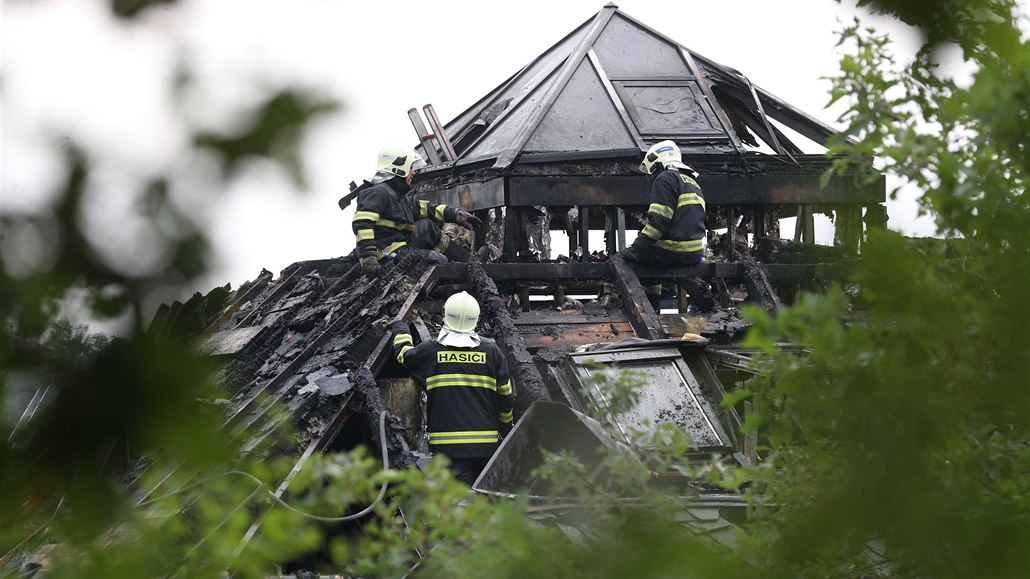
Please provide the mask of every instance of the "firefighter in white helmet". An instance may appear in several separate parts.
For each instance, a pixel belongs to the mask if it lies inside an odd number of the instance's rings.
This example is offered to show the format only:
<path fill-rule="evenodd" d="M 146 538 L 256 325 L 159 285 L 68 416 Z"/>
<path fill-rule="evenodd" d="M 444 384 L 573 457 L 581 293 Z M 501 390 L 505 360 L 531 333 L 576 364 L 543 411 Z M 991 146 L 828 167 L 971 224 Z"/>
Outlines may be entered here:
<path fill-rule="evenodd" d="M 467 261 L 468 252 L 456 246 L 451 247 L 449 238 L 441 232 L 436 223 L 443 222 L 456 223 L 467 228 L 476 229 L 482 224 L 480 219 L 463 210 L 416 199 L 409 191 L 416 170 L 427 165 L 415 150 L 399 145 L 386 145 L 379 152 L 376 175 L 360 189 L 357 199 L 357 205 L 352 224 L 361 265 L 366 274 L 378 274 L 381 259 L 401 254 L 412 246 L 422 249 L 438 250 L 452 259 Z"/>
<path fill-rule="evenodd" d="M 618 253 L 628 261 L 669 266 L 689 266 L 702 262 L 706 240 L 705 199 L 701 189 L 695 180 L 697 173 L 683 162 L 680 148 L 671 139 L 655 143 L 645 154 L 639 169 L 648 176 L 650 184 L 650 198 L 644 226 L 631 246 Z M 661 285 L 645 285 L 644 289 L 653 305 L 659 304 Z"/>
<path fill-rule="evenodd" d="M 479 336 L 475 331 L 481 309 L 475 298 L 463 291 L 449 297 L 444 306 L 443 326 L 436 340 L 414 345 L 407 323 L 398 321 L 391 325 L 394 352 L 398 361 L 425 385 L 427 396 L 427 427 L 430 449 L 433 453 L 447 455 L 456 478 L 469 486 L 473 484 L 498 446 L 500 438 L 510 430 L 512 422 L 512 388 L 507 364 L 501 351 L 494 341 Z"/>
<path fill-rule="evenodd" d="M 687 266 L 701 262 L 706 238 L 705 213 L 705 200 L 701 189 L 695 180 L 697 173 L 683 162 L 679 147 L 671 139 L 654 144 L 647 152 L 639 167 L 642 172 L 648 175 L 651 186 L 646 222 L 633 244 L 620 253 L 626 260 L 668 265 Z"/>

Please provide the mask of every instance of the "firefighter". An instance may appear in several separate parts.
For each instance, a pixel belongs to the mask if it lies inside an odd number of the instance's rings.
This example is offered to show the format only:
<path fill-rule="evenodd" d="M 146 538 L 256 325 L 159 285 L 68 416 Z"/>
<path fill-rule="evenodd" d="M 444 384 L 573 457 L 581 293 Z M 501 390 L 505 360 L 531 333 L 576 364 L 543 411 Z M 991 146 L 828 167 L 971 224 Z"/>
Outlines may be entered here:
<path fill-rule="evenodd" d="M 436 340 L 424 342 L 415 347 L 406 322 L 397 321 L 392 324 L 394 354 L 399 362 L 424 384 L 427 395 L 427 430 L 429 434 L 429 448 L 433 453 L 447 455 L 456 478 L 468 486 L 472 485 L 498 446 L 500 439 L 510 431 L 512 422 L 512 391 L 508 367 L 500 349 L 494 341 L 478 336 L 475 330 L 480 311 L 479 303 L 465 291 L 449 296 L 445 303 L 443 326 Z"/>
<path fill-rule="evenodd" d="M 650 197 L 645 226 L 632 244 L 620 253 L 626 260 L 646 263 L 679 266 L 688 266 L 702 262 L 706 236 L 705 217 L 705 200 L 701 189 L 695 180 L 697 173 L 683 163 L 679 147 L 671 139 L 654 144 L 649 150 L 638 168 L 650 178 Z"/>
<path fill-rule="evenodd" d="M 360 263 L 364 274 L 373 275 L 378 273 L 381 259 L 398 256 L 411 247 L 439 251 L 453 260 L 468 261 L 468 252 L 450 241 L 449 237 L 442 233 L 437 223 L 442 222 L 456 223 L 464 228 L 477 229 L 482 223 L 480 219 L 462 210 L 417 199 L 409 193 L 415 170 L 426 164 L 414 150 L 402 146 L 386 145 L 379 153 L 377 171 L 371 182 L 358 193 L 356 210 L 352 222 Z"/>
<path fill-rule="evenodd" d="M 631 245 L 618 253 L 628 261 L 672 267 L 694 265 L 702 262 L 706 237 L 705 214 L 705 200 L 701 189 L 695 180 L 697 173 L 683 162 L 680 148 L 671 139 L 655 143 L 644 156 L 639 169 L 648 176 L 650 184 L 649 204 L 644 227 Z M 643 287 L 653 305 L 660 299 L 661 284 Z"/>

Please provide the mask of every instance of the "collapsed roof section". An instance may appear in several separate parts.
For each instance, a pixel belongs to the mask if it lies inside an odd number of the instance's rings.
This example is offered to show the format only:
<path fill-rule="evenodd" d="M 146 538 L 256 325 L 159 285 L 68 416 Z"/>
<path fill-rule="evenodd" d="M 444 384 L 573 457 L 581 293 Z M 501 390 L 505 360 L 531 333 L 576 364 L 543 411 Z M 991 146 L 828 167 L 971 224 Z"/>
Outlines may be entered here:
<path fill-rule="evenodd" d="M 731 153 L 741 155 L 760 145 L 756 137 L 778 155 L 797 156 L 802 150 L 769 121 L 769 116 L 819 144 L 837 132 L 749 82 L 741 73 L 702 57 L 609 4 L 447 125 L 445 130 L 456 153 L 455 168 L 488 165 L 497 170 L 508 169 L 514 164 L 557 159 L 569 160 L 637 156 L 656 141 L 674 139 L 687 155 Z"/>

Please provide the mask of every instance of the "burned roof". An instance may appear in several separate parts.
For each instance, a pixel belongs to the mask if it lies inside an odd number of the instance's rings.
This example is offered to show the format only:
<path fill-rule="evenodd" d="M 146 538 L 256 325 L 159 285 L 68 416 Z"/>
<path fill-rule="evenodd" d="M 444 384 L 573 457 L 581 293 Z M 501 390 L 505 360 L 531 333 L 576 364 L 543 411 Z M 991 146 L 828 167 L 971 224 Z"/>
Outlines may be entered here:
<path fill-rule="evenodd" d="M 637 168 L 643 151 L 661 140 L 674 140 L 683 152 L 684 160 L 701 174 L 698 179 L 709 207 L 731 205 L 766 206 L 767 216 L 785 217 L 800 205 L 833 205 L 844 214 L 865 211 L 880 220 L 886 196 L 885 178 L 873 176 L 872 168 L 851 168 L 844 174 L 830 173 L 834 160 L 823 154 L 807 154 L 780 129 L 784 127 L 822 147 L 839 132 L 750 82 L 744 74 L 696 53 L 609 4 L 443 127 L 428 104 L 424 109 L 436 133 L 427 132 L 416 109 L 408 110 L 429 166 L 418 173 L 413 189 L 423 198 L 472 211 L 504 207 L 627 207 L 644 204 L 647 181 Z"/>
<path fill-rule="evenodd" d="M 802 151 L 768 121 L 766 114 L 820 144 L 835 131 L 753 84 L 742 74 L 702 56 L 629 16 L 610 3 L 444 127 L 456 152 L 455 167 L 491 164 L 493 169 L 507 169 L 514 163 L 559 158 L 568 160 L 637 155 L 658 140 L 671 139 L 678 142 L 686 155 L 722 153 L 744 154 L 749 150 L 745 145 L 758 146 L 752 131 L 776 154 L 797 155 Z"/>

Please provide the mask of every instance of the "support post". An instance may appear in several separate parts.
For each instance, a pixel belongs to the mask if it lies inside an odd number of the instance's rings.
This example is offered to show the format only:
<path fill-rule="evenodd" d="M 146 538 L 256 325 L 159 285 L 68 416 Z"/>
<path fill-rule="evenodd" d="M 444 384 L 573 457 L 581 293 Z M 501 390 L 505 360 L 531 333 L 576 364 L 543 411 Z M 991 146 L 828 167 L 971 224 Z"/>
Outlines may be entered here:
<path fill-rule="evenodd" d="M 519 237 L 523 234 L 519 222 L 519 209 L 512 207 L 506 207 L 504 210 L 504 228 L 503 251 L 505 262 L 513 263 L 517 261 L 517 253 L 519 245 Z"/>
<path fill-rule="evenodd" d="M 733 204 L 726 207 L 727 219 L 727 245 L 724 249 L 724 257 L 729 260 L 735 260 L 737 257 L 736 245 L 737 229 L 737 208 Z"/>
<path fill-rule="evenodd" d="M 615 208 L 616 215 L 617 237 L 617 250 L 621 251 L 626 248 L 626 222 L 625 213 L 621 207 Z"/>
<path fill-rule="evenodd" d="M 681 314 L 685 314 L 688 312 L 688 308 L 689 304 L 686 291 L 680 283 L 676 283 L 675 287 L 676 287 L 677 302 L 678 312 Z"/>
<path fill-rule="evenodd" d="M 815 244 L 814 233 L 815 235 L 814 214 L 813 207 L 810 205 L 803 205 L 804 213 L 804 222 L 803 239 L 804 243 L 811 244 Z"/>
<path fill-rule="evenodd" d="M 610 207 L 605 209 L 605 213 L 606 217 L 605 222 L 605 233 L 606 251 L 608 256 L 614 256 L 618 251 L 616 235 L 616 221 L 615 212 L 616 208 Z"/>
<path fill-rule="evenodd" d="M 579 242 L 582 253 L 583 259 L 587 260 L 590 253 L 589 242 L 590 224 L 589 226 L 590 214 L 590 206 L 581 205 L 579 208 L 580 236 Z"/>
<path fill-rule="evenodd" d="M 494 337 L 508 361 L 516 403 L 516 414 L 521 414 L 534 402 L 539 400 L 550 401 L 551 397 L 540 373 L 519 332 L 509 311 L 501 299 L 495 283 L 488 275 L 482 263 L 474 259 L 469 264 L 467 270 L 467 280 L 477 294 L 486 318 L 494 320 Z"/>

